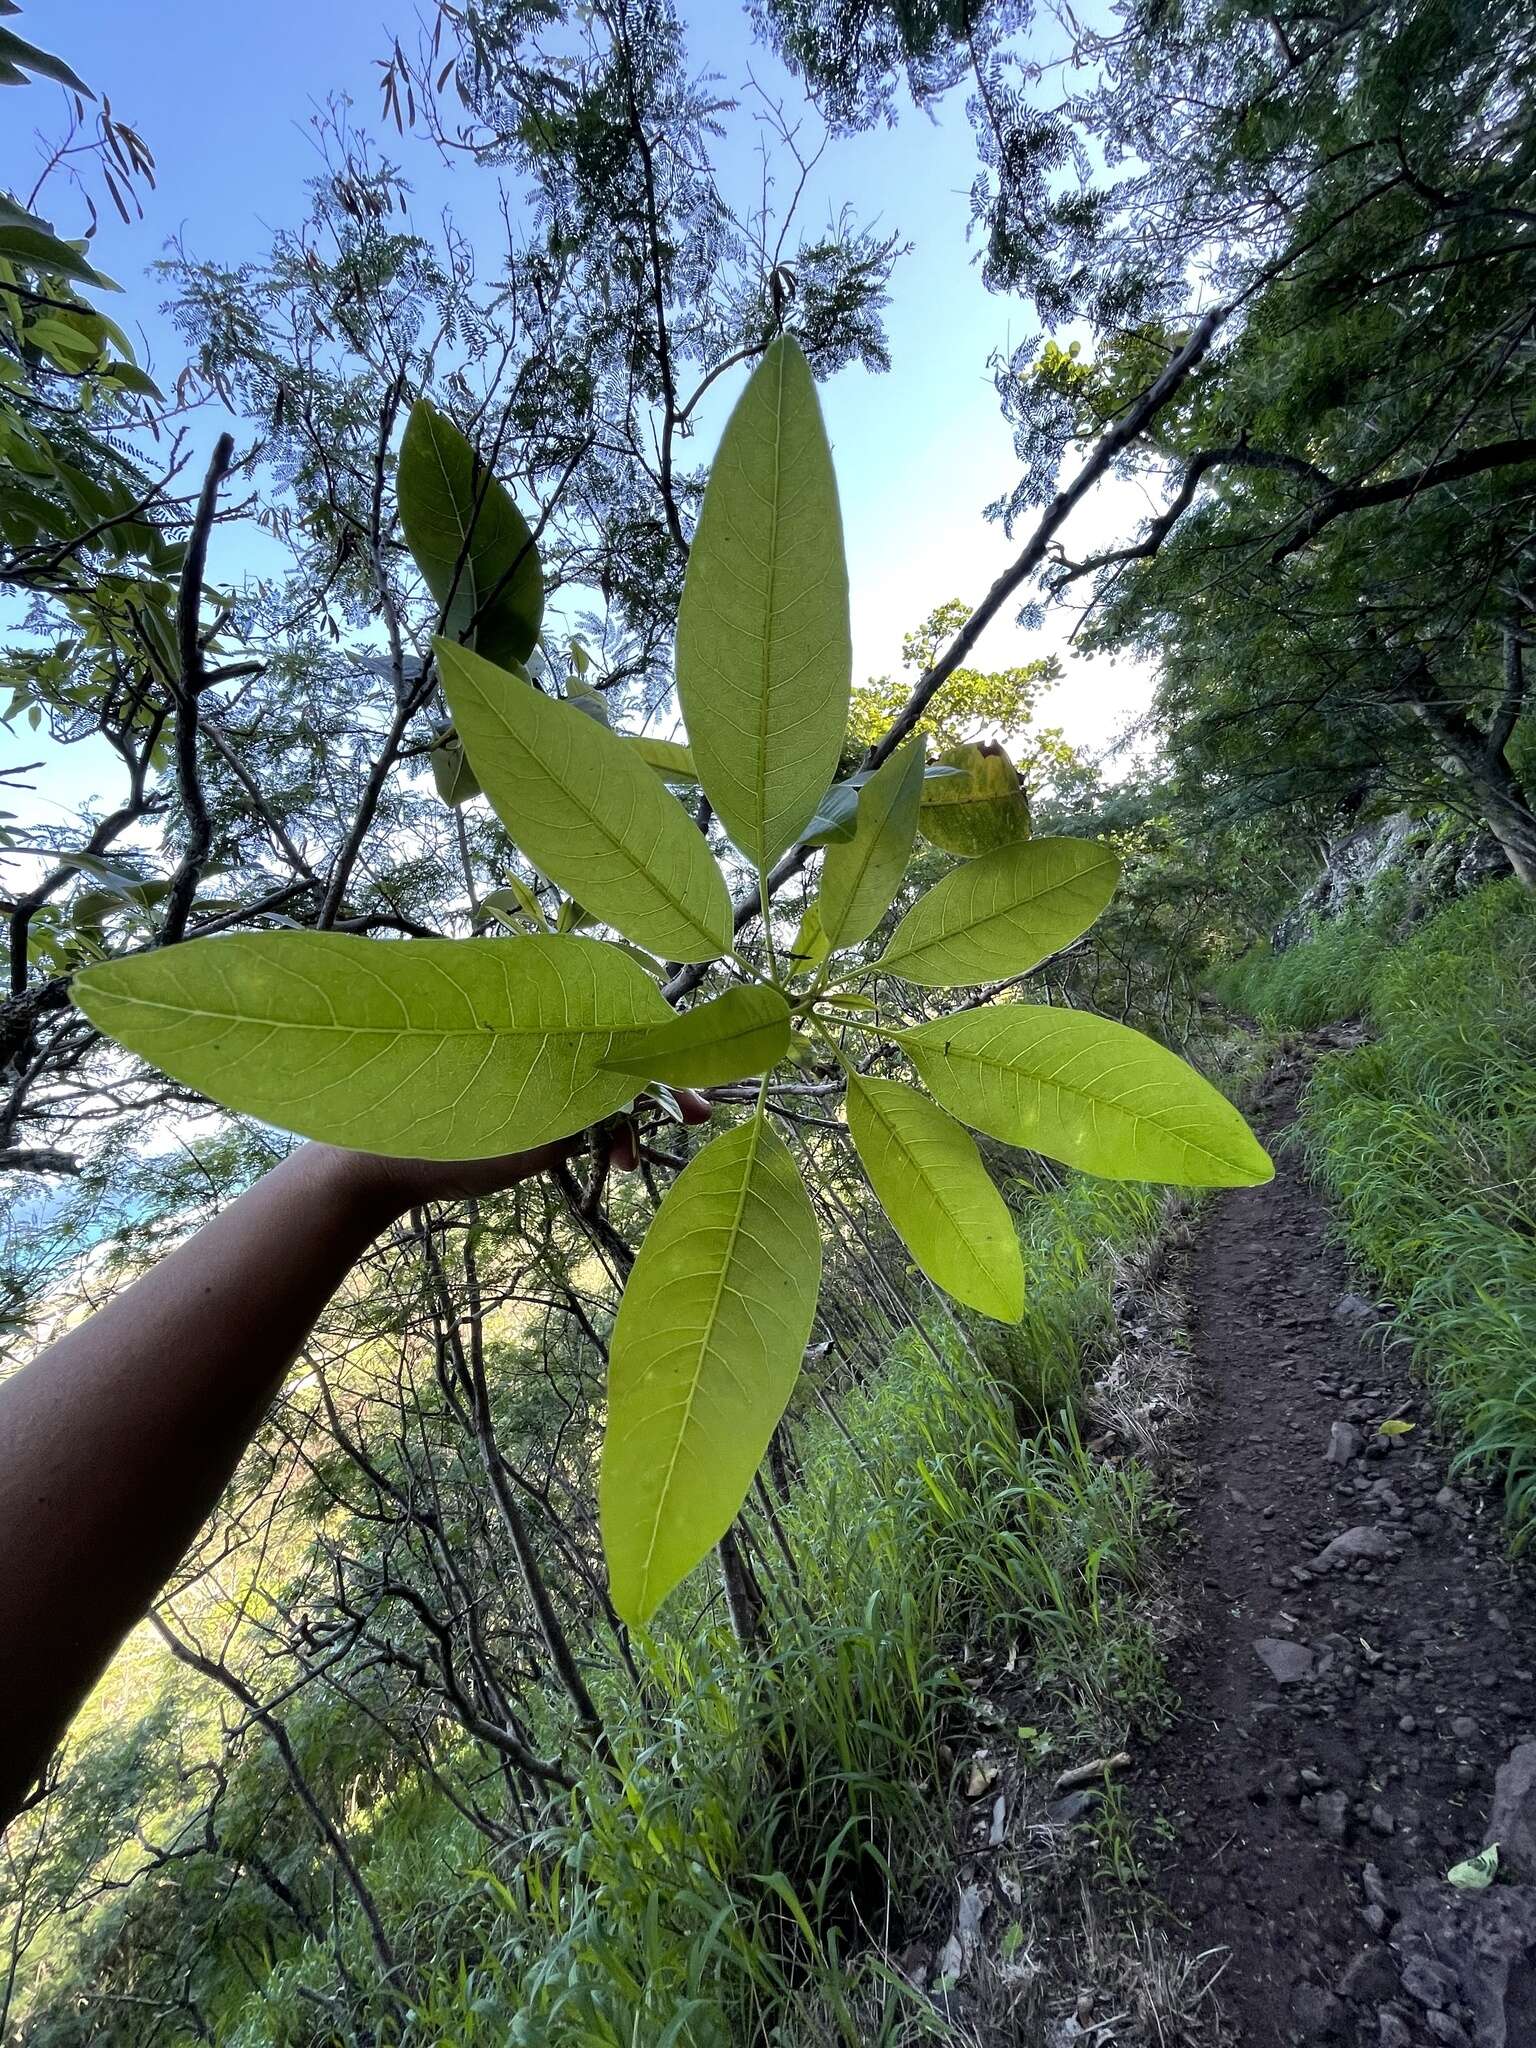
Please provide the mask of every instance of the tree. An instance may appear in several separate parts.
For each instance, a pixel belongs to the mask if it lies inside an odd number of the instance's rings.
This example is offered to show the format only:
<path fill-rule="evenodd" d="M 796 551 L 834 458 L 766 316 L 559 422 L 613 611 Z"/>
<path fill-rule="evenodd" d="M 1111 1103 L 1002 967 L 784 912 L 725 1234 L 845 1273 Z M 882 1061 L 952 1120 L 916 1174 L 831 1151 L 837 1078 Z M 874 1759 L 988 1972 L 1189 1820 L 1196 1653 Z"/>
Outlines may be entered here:
<path fill-rule="evenodd" d="M 1234 787 L 1261 758 L 1259 794 L 1290 794 L 1289 742 L 1347 794 L 1364 771 L 1388 790 L 1429 786 L 1485 817 L 1526 881 L 1536 876 L 1531 804 L 1516 761 L 1531 617 L 1528 546 L 1536 473 L 1528 374 L 1535 48 L 1528 9 L 1423 0 L 1405 10 L 1372 5 L 1343 21 L 1235 0 L 1132 8 L 1111 32 L 1080 35 L 1067 56 L 1091 69 L 1086 91 L 1049 98 L 1053 67 L 1030 67 L 1009 38 L 1030 20 L 1025 8 L 902 9 L 865 0 L 763 0 L 762 15 L 828 106 L 853 123 L 886 113 L 903 66 L 920 102 L 967 78 L 983 167 L 974 195 L 990 283 L 1029 294 L 1048 328 L 1085 321 L 1093 356 L 1030 336 L 998 370 L 999 393 L 1017 431 L 1026 474 L 997 509 L 1014 520 L 1050 490 L 1064 450 L 1096 435 L 1215 312 L 1221 334 L 1126 464 L 1157 479 L 1167 504 L 1132 541 L 1085 560 L 1058 557 L 1048 595 L 1090 578 L 1101 644 L 1138 644 L 1170 655 L 1164 707 L 1176 739 L 1214 767 L 1223 749 Z"/>

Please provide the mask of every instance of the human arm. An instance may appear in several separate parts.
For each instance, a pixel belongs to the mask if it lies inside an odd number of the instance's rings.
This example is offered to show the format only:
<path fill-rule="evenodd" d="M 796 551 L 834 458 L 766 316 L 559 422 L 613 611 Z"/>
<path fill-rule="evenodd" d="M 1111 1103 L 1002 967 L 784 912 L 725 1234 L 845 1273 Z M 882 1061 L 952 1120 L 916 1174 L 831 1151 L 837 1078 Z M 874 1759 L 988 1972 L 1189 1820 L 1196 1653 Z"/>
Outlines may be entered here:
<path fill-rule="evenodd" d="M 0 1826 L 13 1814 L 64 1728 L 125 1634 L 141 1617 L 212 1509 L 324 1305 L 371 1241 L 413 1205 L 507 1188 L 555 1163 L 571 1149 L 568 1142 L 500 1159 L 459 1164 L 381 1159 L 317 1144 L 300 1147 L 154 1268 L 0 1386 L 0 1759 Z M 708 1104 L 690 1095 L 683 1104 L 690 1122 L 708 1116 Z M 632 1163 L 632 1149 L 621 1138 L 615 1162 Z"/>

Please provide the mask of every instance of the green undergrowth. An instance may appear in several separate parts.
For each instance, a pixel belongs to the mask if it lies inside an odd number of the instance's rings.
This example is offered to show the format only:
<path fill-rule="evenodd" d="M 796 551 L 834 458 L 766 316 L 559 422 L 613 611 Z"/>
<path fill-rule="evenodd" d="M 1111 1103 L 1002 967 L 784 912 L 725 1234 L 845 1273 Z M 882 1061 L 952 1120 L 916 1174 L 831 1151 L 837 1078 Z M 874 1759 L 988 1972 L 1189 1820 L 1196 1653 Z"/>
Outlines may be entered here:
<path fill-rule="evenodd" d="M 1536 1530 L 1536 897 L 1512 880 L 1485 887 L 1443 911 L 1397 945 L 1368 923 L 1342 920 L 1309 945 L 1280 956 L 1251 956 L 1224 991 L 1267 1023 L 1294 1030 L 1360 1012 L 1375 1030 L 1372 1042 L 1319 1063 L 1303 1108 L 1303 1130 L 1309 1153 L 1330 1189 L 1348 1248 L 1396 1309 L 1392 1338 L 1405 1344 L 1463 1442 L 1462 1459 L 1501 1473 L 1517 1543 Z"/>
<path fill-rule="evenodd" d="M 953 2038 L 941 2008 L 910 1992 L 887 1960 L 916 1927 L 945 1926 L 951 1909 L 955 1756 L 974 1724 L 970 1667 L 1017 1649 L 1036 1690 L 1031 1725 L 1049 1724 L 1062 1747 L 1119 1741 L 1130 1717 L 1155 1712 L 1160 1682 L 1155 1646 L 1138 1606 L 1156 1511 L 1142 1477 L 1086 1456 L 1070 1408 L 1110 1325 L 1113 1261 L 1155 1226 L 1156 1204 L 1139 1191 L 1077 1180 L 1031 1203 L 1023 1241 L 1031 1284 L 1027 1342 L 987 1363 L 947 1318 L 903 1337 L 879 1375 L 842 1397 L 837 1423 L 814 1411 L 798 1443 L 802 1475 L 779 1512 L 795 1568 L 782 1564 L 771 1587 L 769 1651 L 749 1661 L 723 1631 L 673 1632 L 666 1616 L 644 1647 L 649 1714 L 630 1712 L 617 1738 L 620 1775 L 592 1769 L 570 1819 L 553 1826 L 515 1885 L 482 1879 L 486 1925 L 474 1989 L 483 2031 L 472 2032 L 457 1970 L 440 1972 L 421 2006 L 423 2038 L 599 2044 L 871 2043 Z M 1057 1399 L 1052 1425 L 1022 1437 L 1013 1417 Z"/>
<path fill-rule="evenodd" d="M 800 2048 L 972 2038 L 901 1978 L 890 1959 L 914 1933 L 944 1939 L 954 1913 L 958 1780 L 979 1746 L 1016 1745 L 1042 1802 L 1062 1761 L 1112 1752 L 1161 1713 L 1161 1675 L 1147 1600 L 1162 1513 L 1138 1467 L 1117 1468 L 1085 1453 L 1073 1408 L 1114 1330 L 1111 1290 L 1122 1259 L 1151 1239 L 1162 1209 L 1148 1190 L 1072 1177 L 1022 1200 L 1021 1234 L 1030 1292 L 1022 1329 L 984 1342 L 944 1312 L 899 1337 L 880 1371 L 838 1394 L 833 1413 L 809 1403 L 794 1439 L 796 1478 L 773 1504 L 789 1556 L 765 1539 L 766 1643 L 749 1657 L 724 1625 L 707 1566 L 672 1597 L 652 1630 L 634 1637 L 640 1683 L 608 1681 L 612 1766 L 592 1762 L 568 1805 L 547 1811 L 535 1835 L 501 1857 L 431 1789 L 408 1775 L 352 1814 L 352 1837 L 410 1989 L 404 2009 L 386 1995 L 362 1925 L 344 1922 L 350 1992 L 340 1993 L 330 1946 L 278 1932 L 256 1889 L 241 1884 L 215 1911 L 216 1870 L 187 1865 L 174 1893 L 128 1892 L 61 1972 L 21 2033 L 28 2048 L 129 2040 L 82 1991 L 92 1975 L 144 1985 L 135 1916 L 208 1909 L 206 1940 L 194 1973 L 197 2004 L 228 2048 L 269 2048 L 367 2036 L 379 2043 L 579 2043 L 581 2048 Z M 288 1710 L 306 1753 L 322 1757 L 347 1707 L 312 1698 Z M 1006 1669 L 1002 1721 L 981 1713 L 978 1688 Z M 1111 1852 L 1084 1831 L 1070 1853 L 1090 1864 Z M 327 2009 L 363 2032 L 325 2032 Z"/>

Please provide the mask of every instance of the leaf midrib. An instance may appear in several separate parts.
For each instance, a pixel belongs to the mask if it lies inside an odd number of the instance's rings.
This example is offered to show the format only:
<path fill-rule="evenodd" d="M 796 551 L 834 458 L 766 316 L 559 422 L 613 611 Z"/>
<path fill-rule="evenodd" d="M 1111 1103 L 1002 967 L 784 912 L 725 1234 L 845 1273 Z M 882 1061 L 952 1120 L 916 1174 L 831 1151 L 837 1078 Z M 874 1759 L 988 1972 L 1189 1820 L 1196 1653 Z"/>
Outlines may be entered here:
<path fill-rule="evenodd" d="M 995 1298 L 998 1292 L 988 1267 L 976 1252 L 963 1227 L 964 1219 L 958 1215 L 945 1198 L 945 1190 L 926 1172 L 923 1177 L 927 1187 L 933 1191 L 936 1204 L 951 1226 L 957 1242 L 962 1248 L 973 1270 L 982 1277 L 986 1292 Z M 914 1147 L 904 1141 L 900 1130 L 881 1108 L 876 1093 L 860 1082 L 859 1093 L 864 1103 L 896 1146 L 904 1158 L 916 1161 Z"/>
<path fill-rule="evenodd" d="M 1159 1122 L 1155 1114 L 1128 1109 L 1116 1102 L 1061 1081 L 1021 1069 L 1017 1062 L 1007 1062 L 970 1049 L 940 1055 L 947 1060 L 965 1059 L 1002 1073 L 1016 1074 L 1022 1072 L 1038 1086 L 1049 1087 L 1092 1106 L 1111 1110 L 1125 1117 L 1133 1126 L 1148 1123 L 1168 1137 L 1222 1166 L 1233 1167 L 1241 1164 L 1238 1160 L 1213 1150 L 1194 1139 L 1188 1138 Z M 916 1041 L 916 1033 L 900 1033 L 898 1038 L 921 1043 L 924 1050 L 929 1050 L 929 1041 Z"/>
<path fill-rule="evenodd" d="M 560 778 L 533 742 L 510 725 L 504 715 L 477 683 L 471 682 L 470 686 L 490 717 L 495 719 L 508 739 L 525 750 L 546 778 L 567 796 L 574 794 L 577 806 L 602 840 L 625 861 L 633 873 L 652 889 L 697 937 L 716 949 L 715 958 L 724 949 L 720 936 L 701 923 L 678 896 L 647 868 L 641 865 L 627 846 L 608 828 L 597 810 L 591 807 Z M 585 718 L 583 714 L 546 698 L 536 712 L 570 710 L 572 716 Z M 531 686 L 514 677 L 514 683 L 538 696 Z M 590 720 L 584 720 L 596 735 L 604 730 Z M 657 785 L 658 793 L 675 803 L 666 791 Z M 621 750 L 623 741 L 607 734 Z M 625 756 L 626 769 L 630 762 Z M 599 739 L 598 752 L 602 751 Z"/>
<path fill-rule="evenodd" d="M 682 1417 L 675 1436 L 673 1450 L 658 1494 L 641 1574 L 642 1600 L 649 1600 L 651 1570 L 661 1527 L 683 1443 L 691 1426 L 693 1408 L 703 1375 L 703 1361 L 708 1352 L 733 1261 L 763 1135 L 768 1127 L 761 1111 L 750 1120 L 751 1142 L 746 1154 L 730 1225 L 726 1250 L 718 1265 L 710 1308 L 695 1350 L 695 1359 Z"/>
<path fill-rule="evenodd" d="M 913 959 L 965 937 L 983 932 L 992 926 L 1004 922 L 1088 881 L 1114 863 L 1107 857 L 1093 866 L 1079 870 L 1067 880 L 1054 883 L 1025 899 L 1017 899 L 1005 908 L 992 911 L 947 930 L 927 935 L 916 942 L 908 941 L 903 948 L 897 945 L 898 935 L 893 936 L 892 946 L 875 965 L 882 968 L 888 967 L 894 962 Z M 954 871 L 962 876 L 966 871 L 961 869 Z"/>
<path fill-rule="evenodd" d="M 105 992 L 111 1001 L 169 1013 L 179 1018 L 258 1026 L 275 1030 L 355 1036 L 366 1033 L 381 1033 L 398 1039 L 427 1038 L 533 1037 L 546 1040 L 564 1035 L 618 1035 L 650 1026 L 570 1023 L 540 1027 L 513 1023 L 507 1025 L 480 1023 L 464 1026 L 440 1026 L 326 1023 L 290 1020 L 237 1010 L 217 1010 L 109 989 Z"/>

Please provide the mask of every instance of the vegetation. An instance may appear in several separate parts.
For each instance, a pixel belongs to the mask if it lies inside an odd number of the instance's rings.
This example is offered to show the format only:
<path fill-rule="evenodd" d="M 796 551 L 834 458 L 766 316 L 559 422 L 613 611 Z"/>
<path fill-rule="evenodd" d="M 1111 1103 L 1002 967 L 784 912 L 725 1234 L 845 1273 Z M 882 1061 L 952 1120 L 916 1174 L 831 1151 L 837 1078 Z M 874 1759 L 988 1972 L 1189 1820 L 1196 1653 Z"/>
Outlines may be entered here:
<path fill-rule="evenodd" d="M 1536 1308 L 1536 1067 L 1536 903 L 1518 883 L 1504 881 L 1444 910 L 1403 941 L 1388 935 L 1379 916 L 1337 922 L 1306 946 L 1245 962 L 1231 980 L 1233 997 L 1274 1029 L 1296 1029 L 1360 1014 L 1373 1028 L 1373 1042 L 1323 1060 L 1307 1097 L 1304 1126 L 1308 1147 L 1335 1200 L 1346 1243 L 1394 1310 L 1393 1337 L 1406 1344 L 1465 1443 L 1463 1458 L 1501 1473 L 1518 1538 L 1528 1539 L 1536 1509 L 1536 1377 L 1532 1371 Z"/>

